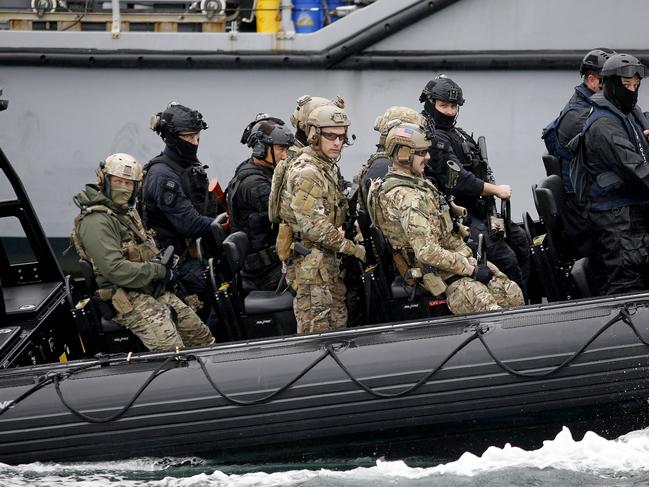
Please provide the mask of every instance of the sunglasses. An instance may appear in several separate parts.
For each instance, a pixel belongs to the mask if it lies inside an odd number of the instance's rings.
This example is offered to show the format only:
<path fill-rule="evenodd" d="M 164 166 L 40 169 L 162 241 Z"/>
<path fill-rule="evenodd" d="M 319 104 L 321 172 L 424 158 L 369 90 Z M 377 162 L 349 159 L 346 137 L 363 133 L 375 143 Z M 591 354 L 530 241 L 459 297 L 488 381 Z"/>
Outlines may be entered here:
<path fill-rule="evenodd" d="M 414 155 L 421 157 L 425 157 L 428 152 L 428 149 L 422 149 L 424 150 L 414 151 Z"/>
<path fill-rule="evenodd" d="M 340 139 L 342 143 L 343 142 L 345 141 L 347 137 L 347 133 L 339 134 L 328 132 L 321 132 L 321 136 L 330 141 L 335 141 L 336 139 Z"/>

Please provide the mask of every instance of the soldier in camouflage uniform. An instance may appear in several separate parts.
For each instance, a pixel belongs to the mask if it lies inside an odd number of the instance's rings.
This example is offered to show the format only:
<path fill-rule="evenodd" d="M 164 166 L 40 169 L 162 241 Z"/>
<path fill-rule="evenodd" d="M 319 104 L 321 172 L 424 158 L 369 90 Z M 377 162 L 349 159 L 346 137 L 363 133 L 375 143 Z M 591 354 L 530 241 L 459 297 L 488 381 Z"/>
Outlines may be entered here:
<path fill-rule="evenodd" d="M 441 206 L 442 196 L 432 183 L 423 178 L 425 164 L 429 158 L 428 150 L 430 144 L 425 127 L 397 121 L 389 130 L 386 137 L 386 152 L 393 163 L 385 179 L 377 179 L 371 185 L 368 197 L 368 209 L 373 222 L 383 231 L 397 258 L 404 260 L 409 269 L 403 273 L 406 279 L 416 278 L 421 280 L 424 287 L 436 297 L 445 292 L 449 309 L 455 314 L 492 310 L 524 304 L 522 293 L 518 285 L 510 280 L 491 263 L 477 264 L 470 249 L 459 235 L 454 231 L 449 211 Z"/>
<path fill-rule="evenodd" d="M 113 154 L 100 164 L 97 186 L 89 185 L 74 197 L 82 213 L 75 219 L 72 240 L 79 255 L 91 263 L 99 289 L 98 294 L 101 299 L 111 300 L 117 314 L 112 319 L 133 332 L 150 351 L 166 351 L 178 348 L 202 346 L 214 343 L 214 339 L 209 330 L 192 310 L 172 293 L 164 292 L 156 299 L 151 295 L 161 281 L 166 284 L 174 280 L 174 273 L 156 261 L 158 250 L 151 234 L 147 233 L 134 206 L 142 176 L 142 166 L 129 154 Z M 177 316 L 177 324 L 172 320 L 172 308 Z"/>
<path fill-rule="evenodd" d="M 313 110 L 307 119 L 306 134 L 309 145 L 288 168 L 280 197 L 279 217 L 293 232 L 293 239 L 311 250 L 307 256 L 295 255 L 287 263 L 287 281 L 296 291 L 294 310 L 298 325 L 298 332 L 321 332 L 345 327 L 347 320 L 345 301 L 346 289 L 341 276 L 339 253 L 357 257 L 364 261 L 366 248 L 344 238 L 341 226 L 347 214 L 348 206 L 342 188 L 336 164 L 340 157 L 343 145 L 347 140 L 347 129 L 350 124 L 348 116 L 343 109 L 333 105 L 325 105 Z"/>

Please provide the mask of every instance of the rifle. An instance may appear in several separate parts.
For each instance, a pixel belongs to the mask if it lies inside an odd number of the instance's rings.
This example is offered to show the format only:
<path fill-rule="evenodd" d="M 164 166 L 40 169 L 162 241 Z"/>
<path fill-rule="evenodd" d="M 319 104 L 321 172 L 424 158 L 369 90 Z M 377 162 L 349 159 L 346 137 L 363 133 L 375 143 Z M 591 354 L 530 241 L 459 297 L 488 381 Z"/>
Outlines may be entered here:
<path fill-rule="evenodd" d="M 486 250 L 484 243 L 484 236 L 481 232 L 478 237 L 478 243 L 476 253 L 476 260 L 478 265 L 482 265 L 487 263 Z"/>
<path fill-rule="evenodd" d="M 506 228 L 506 224 L 503 213 L 499 214 L 496 209 L 495 196 L 481 196 L 485 205 L 486 223 L 491 239 L 500 239 L 507 236 Z M 488 183 L 495 184 L 493 173 L 488 163 L 488 157 L 487 153 L 486 140 L 484 136 L 480 136 L 477 141 L 480 153 L 480 157 L 482 162 L 482 179 Z"/>
<path fill-rule="evenodd" d="M 173 245 L 170 245 L 163 251 L 160 257 L 160 264 L 164 265 L 168 270 L 173 270 L 177 263 L 177 259 L 175 259 L 174 250 L 175 250 Z M 152 295 L 156 300 L 166 289 L 167 282 L 163 277 L 163 280 L 158 281 Z"/>
<path fill-rule="evenodd" d="M 464 225 L 464 219 L 467 215 L 467 211 L 466 208 L 459 206 L 454 203 L 454 196 L 452 195 L 452 191 L 455 187 L 461 170 L 460 166 L 455 162 L 451 160 L 446 161 L 447 167 L 447 182 L 446 186 L 445 199 L 448 206 L 449 212 L 453 222 L 453 230 L 457 233 L 465 240 L 470 234 L 469 228 Z"/>

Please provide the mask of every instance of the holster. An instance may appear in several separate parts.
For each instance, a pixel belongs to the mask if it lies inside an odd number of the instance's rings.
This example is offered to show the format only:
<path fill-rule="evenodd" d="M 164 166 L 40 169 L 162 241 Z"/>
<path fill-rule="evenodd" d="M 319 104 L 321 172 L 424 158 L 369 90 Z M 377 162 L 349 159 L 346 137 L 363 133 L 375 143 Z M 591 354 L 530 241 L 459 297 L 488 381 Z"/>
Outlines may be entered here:
<path fill-rule="evenodd" d="M 286 261 L 290 258 L 291 254 L 291 245 L 293 242 L 293 233 L 292 229 L 289 224 L 285 223 L 280 223 L 278 233 L 276 241 L 276 249 L 277 255 L 282 262 Z"/>

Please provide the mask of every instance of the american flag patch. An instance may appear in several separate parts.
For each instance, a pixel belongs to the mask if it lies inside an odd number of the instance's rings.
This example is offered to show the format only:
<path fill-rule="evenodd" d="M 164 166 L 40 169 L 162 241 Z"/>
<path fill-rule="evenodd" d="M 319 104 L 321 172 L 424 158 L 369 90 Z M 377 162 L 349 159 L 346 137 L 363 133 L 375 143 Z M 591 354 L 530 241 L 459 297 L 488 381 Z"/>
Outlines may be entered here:
<path fill-rule="evenodd" d="M 412 138 L 413 134 L 413 130 L 409 128 L 402 127 L 398 127 L 395 133 L 395 136 L 398 136 L 408 138 Z"/>

